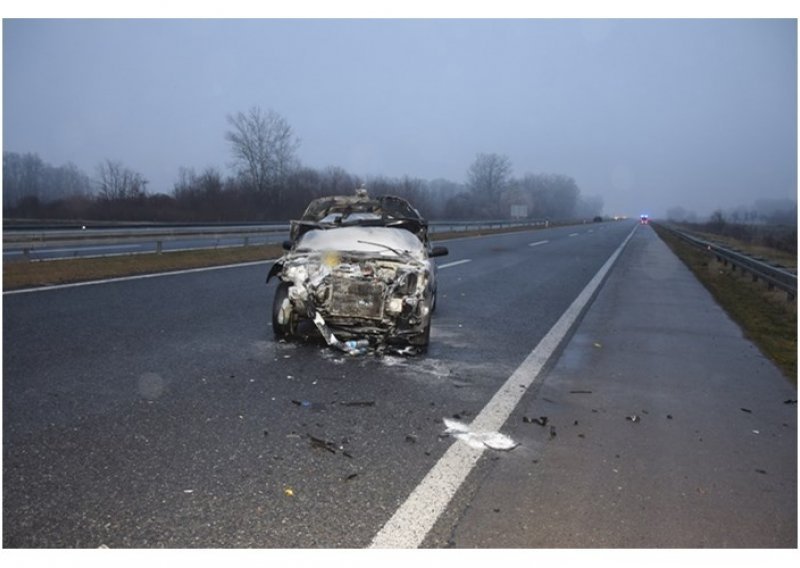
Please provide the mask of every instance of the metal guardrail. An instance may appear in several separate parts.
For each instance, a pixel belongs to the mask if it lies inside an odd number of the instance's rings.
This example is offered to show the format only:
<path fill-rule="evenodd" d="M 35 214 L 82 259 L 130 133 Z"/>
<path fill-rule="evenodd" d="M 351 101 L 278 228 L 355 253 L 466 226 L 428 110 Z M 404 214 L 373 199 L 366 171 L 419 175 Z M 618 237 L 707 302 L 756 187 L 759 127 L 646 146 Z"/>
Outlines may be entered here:
<path fill-rule="evenodd" d="M 199 250 L 205 248 L 217 248 L 220 239 L 237 241 L 241 239 L 241 246 L 248 246 L 252 240 L 288 232 L 291 226 L 286 223 L 256 225 L 235 225 L 117 228 L 92 229 L 12 230 L 3 232 L 3 250 L 23 250 L 27 258 L 32 251 L 55 245 L 62 246 L 77 246 L 92 244 L 115 245 L 138 243 L 153 243 L 153 250 L 160 254 L 164 242 L 196 238 L 210 241 L 208 247 L 192 247 Z M 429 222 L 430 233 L 523 227 L 548 226 L 549 220 L 524 220 L 506 221 L 483 221 Z"/>
<path fill-rule="evenodd" d="M 786 269 L 752 257 L 710 241 L 704 240 L 665 224 L 659 222 L 659 226 L 669 231 L 691 245 L 704 249 L 716 256 L 717 260 L 726 265 L 730 264 L 734 272 L 737 268 L 744 273 L 750 273 L 754 282 L 763 279 L 771 290 L 776 287 L 787 293 L 790 300 L 797 298 L 797 274 Z"/>

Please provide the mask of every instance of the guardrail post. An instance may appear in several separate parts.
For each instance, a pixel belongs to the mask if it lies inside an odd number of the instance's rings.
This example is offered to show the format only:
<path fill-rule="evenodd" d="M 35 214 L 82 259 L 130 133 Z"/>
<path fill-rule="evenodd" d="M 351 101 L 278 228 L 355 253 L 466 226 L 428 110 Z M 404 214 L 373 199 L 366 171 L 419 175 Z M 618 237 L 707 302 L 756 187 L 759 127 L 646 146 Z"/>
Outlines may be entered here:
<path fill-rule="evenodd" d="M 247 247 L 249 246 L 249 236 L 245 236 L 244 239 L 244 246 Z"/>
<path fill-rule="evenodd" d="M 25 259 L 29 261 L 31 260 L 30 253 L 30 249 L 28 248 L 24 248 L 23 251 L 23 255 Z"/>
<path fill-rule="evenodd" d="M 156 254 L 162 254 L 162 242 L 161 240 L 157 240 L 156 243 Z"/>

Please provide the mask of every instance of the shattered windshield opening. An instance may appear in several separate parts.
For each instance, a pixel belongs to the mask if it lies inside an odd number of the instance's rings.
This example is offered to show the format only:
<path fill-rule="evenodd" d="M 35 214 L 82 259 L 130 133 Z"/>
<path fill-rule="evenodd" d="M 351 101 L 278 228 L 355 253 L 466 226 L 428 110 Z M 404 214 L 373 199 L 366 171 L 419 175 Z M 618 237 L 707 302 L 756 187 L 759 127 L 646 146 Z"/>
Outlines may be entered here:
<path fill-rule="evenodd" d="M 311 221 L 323 223 L 332 215 L 338 215 L 343 218 L 359 215 L 371 216 L 375 219 L 392 220 L 413 220 L 419 222 L 424 222 L 419 212 L 403 199 L 392 196 L 383 196 L 376 199 L 371 199 L 358 196 L 351 197 L 342 197 L 321 198 L 311 203 L 301 217 L 301 221 Z"/>
<path fill-rule="evenodd" d="M 418 211 L 405 200 L 394 196 L 382 196 L 372 199 L 364 193 L 353 196 L 337 196 L 320 198 L 311 202 L 299 220 L 291 220 L 290 239 L 295 244 L 304 233 L 312 230 L 354 226 L 367 227 L 389 227 L 403 229 L 414 234 L 423 244 L 428 242 L 428 224 Z"/>

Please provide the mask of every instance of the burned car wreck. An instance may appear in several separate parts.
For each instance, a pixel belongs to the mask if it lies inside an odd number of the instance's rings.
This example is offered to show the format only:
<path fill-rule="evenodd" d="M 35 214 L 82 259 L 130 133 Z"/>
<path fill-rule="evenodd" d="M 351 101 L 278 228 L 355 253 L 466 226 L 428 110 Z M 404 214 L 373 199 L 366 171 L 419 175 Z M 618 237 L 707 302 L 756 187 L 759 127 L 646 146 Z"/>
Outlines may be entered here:
<path fill-rule="evenodd" d="M 274 298 L 272 316 L 273 331 L 277 339 L 308 337 L 318 331 L 329 345 L 350 354 L 358 354 L 389 349 L 406 353 L 426 351 L 429 341 L 432 314 L 436 300 L 436 267 L 431 258 L 448 254 L 446 247 L 430 245 L 427 221 L 406 200 L 391 196 L 370 198 L 363 188 L 354 195 L 321 198 L 311 202 L 300 220 L 291 221 L 290 240 L 284 243 L 285 254 L 274 263 L 267 277 L 267 283 L 274 275 L 280 279 Z"/>

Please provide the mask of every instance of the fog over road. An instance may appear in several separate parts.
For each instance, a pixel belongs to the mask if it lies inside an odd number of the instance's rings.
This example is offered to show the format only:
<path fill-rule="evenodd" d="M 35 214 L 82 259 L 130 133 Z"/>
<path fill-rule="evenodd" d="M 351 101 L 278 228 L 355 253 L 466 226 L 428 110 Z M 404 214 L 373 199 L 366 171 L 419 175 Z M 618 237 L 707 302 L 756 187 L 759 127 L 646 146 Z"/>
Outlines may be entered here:
<path fill-rule="evenodd" d="M 274 283 L 264 284 L 269 263 L 3 296 L 3 348 L 3 546 L 8 547 L 366 547 L 451 445 L 464 443 L 444 434 L 446 418 L 469 424 L 520 365 L 634 228 L 628 221 L 587 225 L 449 241 L 450 256 L 440 259 L 439 301 L 433 324 L 429 354 L 419 357 L 346 357 L 320 343 L 275 343 L 269 323 Z M 486 503 L 481 487 L 492 469 L 524 459 L 534 477 L 545 447 L 523 437 L 512 452 L 486 451 L 424 545 L 493 546 L 470 531 L 484 524 L 464 515 L 473 497 Z M 638 227 L 611 274 L 633 262 L 629 257 L 655 236 L 649 227 Z M 539 403 L 549 384 L 547 374 L 523 398 L 521 407 Z M 557 480 L 566 496 L 583 479 L 574 471 Z M 716 466 L 727 467 L 730 458 L 711 448 Z M 625 310 L 626 297 L 618 294 L 610 310 Z M 784 430 L 796 439 L 796 412 Z M 517 437 L 519 415 L 503 431 Z M 452 532 L 462 520 L 462 533 Z"/>

